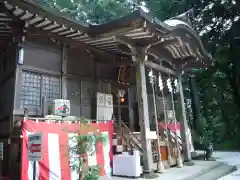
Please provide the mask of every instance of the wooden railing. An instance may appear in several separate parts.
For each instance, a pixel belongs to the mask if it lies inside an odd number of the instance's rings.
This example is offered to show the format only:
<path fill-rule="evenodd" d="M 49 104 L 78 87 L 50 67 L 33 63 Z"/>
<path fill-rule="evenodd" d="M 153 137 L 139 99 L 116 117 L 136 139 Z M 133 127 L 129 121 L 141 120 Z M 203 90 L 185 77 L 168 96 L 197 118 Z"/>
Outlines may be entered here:
<path fill-rule="evenodd" d="M 171 137 L 169 139 L 170 142 L 168 143 L 172 143 L 176 144 L 176 141 L 179 142 L 178 143 L 180 147 L 181 150 L 182 148 L 182 138 L 179 136 L 177 136 L 176 135 L 175 132 L 174 132 L 170 129 L 168 127 L 167 132 L 165 129 L 164 131 L 164 136 L 166 140 L 167 136 Z M 177 137 L 177 140 L 176 139 L 176 138 Z"/>
<path fill-rule="evenodd" d="M 125 140 L 127 145 L 129 146 L 131 150 L 135 150 L 134 149 L 141 151 L 139 152 L 142 152 L 142 149 L 140 145 L 141 143 L 141 141 L 138 136 L 135 135 L 131 130 L 124 122 L 120 120 L 119 122 L 118 120 L 119 126 L 120 124 L 119 130 L 121 131 L 121 135 L 124 140 Z"/>
<path fill-rule="evenodd" d="M 121 137 L 124 142 L 126 150 L 132 150 L 130 151 L 136 150 L 140 151 L 142 154 L 142 146 L 141 148 L 142 143 L 140 139 L 140 132 L 138 133 L 134 133 L 124 122 L 120 120 L 117 124 L 116 129 L 118 132 L 118 136 L 122 136 Z M 161 135 L 162 138 L 161 143 L 164 148 L 164 146 L 168 149 L 166 150 L 168 155 L 166 155 L 168 158 L 169 154 L 172 158 L 175 157 L 176 157 L 176 150 L 178 147 L 181 151 L 182 149 L 182 141 L 181 137 L 177 136 L 178 145 L 177 146 L 176 139 L 176 134 L 172 130 L 168 128 L 169 129 L 161 129 L 159 136 Z M 157 162 L 159 158 L 158 156 L 156 145 L 156 140 L 152 140 L 152 146 L 153 158 L 154 162 Z M 174 164 L 173 164 L 169 162 L 172 165 L 176 165 Z M 168 144 L 167 141 L 167 137 L 168 139 Z"/>

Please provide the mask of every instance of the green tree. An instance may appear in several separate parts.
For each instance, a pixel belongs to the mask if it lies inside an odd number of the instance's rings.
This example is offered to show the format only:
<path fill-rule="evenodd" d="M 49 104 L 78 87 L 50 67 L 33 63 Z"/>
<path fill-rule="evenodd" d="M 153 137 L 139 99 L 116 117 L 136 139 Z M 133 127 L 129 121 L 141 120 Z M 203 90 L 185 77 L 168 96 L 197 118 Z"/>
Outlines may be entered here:
<path fill-rule="evenodd" d="M 43 4 L 63 13 L 70 16 L 74 19 L 77 20 L 94 24 L 101 24 L 109 22 L 119 18 L 127 14 L 135 9 L 136 7 L 131 1 L 119 0 L 118 1 L 114 0 L 44 0 Z"/>
<path fill-rule="evenodd" d="M 240 73 L 238 57 L 239 41 L 240 29 L 239 22 L 240 2 L 232 0 L 206 0 L 202 1 L 196 0 L 148 0 L 147 4 L 149 8 L 159 19 L 164 20 L 182 13 L 191 8 L 195 9 L 193 21 L 194 27 L 199 33 L 205 46 L 213 56 L 215 63 L 214 67 L 210 67 L 206 70 L 203 70 L 197 73 L 197 86 L 199 93 L 201 104 L 201 117 L 204 124 L 203 133 L 210 139 L 211 139 L 222 148 L 240 148 L 240 142 L 238 138 L 240 133 L 239 111 L 240 109 Z"/>

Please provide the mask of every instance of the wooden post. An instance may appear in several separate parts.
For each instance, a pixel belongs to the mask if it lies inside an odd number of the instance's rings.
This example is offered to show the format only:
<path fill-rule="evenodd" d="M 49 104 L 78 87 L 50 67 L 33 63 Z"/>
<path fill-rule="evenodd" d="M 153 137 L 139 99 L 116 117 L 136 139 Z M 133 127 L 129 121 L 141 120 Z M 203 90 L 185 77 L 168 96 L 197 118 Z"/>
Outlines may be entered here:
<path fill-rule="evenodd" d="M 130 86 L 128 89 L 128 102 L 129 118 L 129 128 L 133 131 L 135 131 L 134 122 L 134 117 L 133 102 L 133 96 L 134 98 L 133 94 L 134 92 L 132 88 Z"/>
<path fill-rule="evenodd" d="M 150 130 L 149 118 L 148 105 L 147 93 L 146 84 L 145 65 L 144 66 L 145 54 L 145 48 L 141 47 L 132 47 L 131 49 L 134 55 L 132 58 L 135 60 L 136 70 L 136 76 L 137 92 L 137 96 L 139 112 L 139 117 L 140 129 L 142 145 L 143 155 L 143 172 L 148 173 L 152 171 L 153 160 L 152 153 L 151 141 L 147 137 Z"/>
<path fill-rule="evenodd" d="M 62 47 L 62 54 L 61 69 L 61 98 L 63 99 L 67 99 L 67 84 L 66 80 L 67 68 L 67 48 L 64 44 Z"/>

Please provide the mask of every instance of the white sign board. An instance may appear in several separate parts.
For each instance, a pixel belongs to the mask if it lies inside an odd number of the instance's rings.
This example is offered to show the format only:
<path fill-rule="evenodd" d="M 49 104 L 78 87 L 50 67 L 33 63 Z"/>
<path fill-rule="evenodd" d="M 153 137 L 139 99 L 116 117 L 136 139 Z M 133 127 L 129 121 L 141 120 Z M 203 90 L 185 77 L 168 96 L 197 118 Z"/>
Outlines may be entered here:
<path fill-rule="evenodd" d="M 111 120 L 113 113 L 113 98 L 112 94 L 106 94 L 97 92 L 97 120 L 101 120 L 106 121 Z"/>
<path fill-rule="evenodd" d="M 40 133 L 36 133 L 34 134 L 28 135 L 28 160 L 31 161 L 37 161 L 42 160 L 42 134 Z"/>
<path fill-rule="evenodd" d="M 0 160 L 3 160 L 3 149 L 4 145 L 3 142 L 0 142 Z"/>

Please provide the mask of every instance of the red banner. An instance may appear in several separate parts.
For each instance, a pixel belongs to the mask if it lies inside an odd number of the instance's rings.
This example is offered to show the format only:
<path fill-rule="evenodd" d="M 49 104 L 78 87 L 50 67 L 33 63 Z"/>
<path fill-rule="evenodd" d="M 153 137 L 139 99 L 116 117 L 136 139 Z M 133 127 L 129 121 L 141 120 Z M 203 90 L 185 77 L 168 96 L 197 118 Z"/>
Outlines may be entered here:
<path fill-rule="evenodd" d="M 42 156 L 42 160 L 36 163 L 36 169 L 35 180 L 76 180 L 79 173 L 71 168 L 76 162 L 76 156 L 72 155 L 70 148 L 72 144 L 76 143 L 72 138 L 79 134 L 87 134 L 92 132 L 96 132 L 107 135 L 106 142 L 99 142 L 96 148 L 96 152 L 88 156 L 88 166 L 100 165 L 101 169 L 100 175 L 108 174 L 111 172 L 112 150 L 112 136 L 114 132 L 113 125 L 112 121 L 98 123 L 94 123 L 90 124 L 88 128 L 80 128 L 81 124 L 72 124 L 64 123 L 60 124 L 43 122 L 38 122 L 29 120 L 22 122 L 22 132 L 23 136 L 22 143 L 22 159 L 21 180 L 28 180 L 33 179 L 33 162 L 28 161 L 28 135 L 34 133 L 43 133 Z M 30 151 L 36 151 L 37 147 L 32 147 Z"/>

